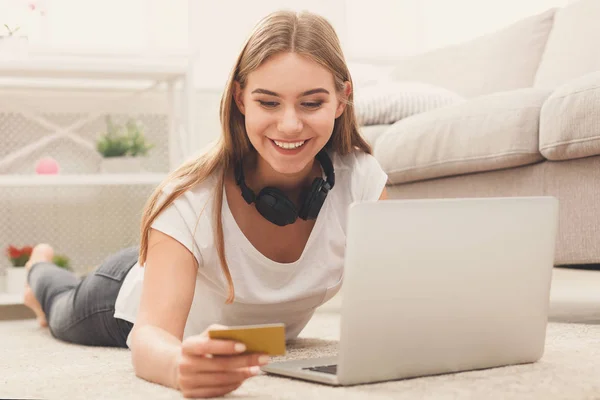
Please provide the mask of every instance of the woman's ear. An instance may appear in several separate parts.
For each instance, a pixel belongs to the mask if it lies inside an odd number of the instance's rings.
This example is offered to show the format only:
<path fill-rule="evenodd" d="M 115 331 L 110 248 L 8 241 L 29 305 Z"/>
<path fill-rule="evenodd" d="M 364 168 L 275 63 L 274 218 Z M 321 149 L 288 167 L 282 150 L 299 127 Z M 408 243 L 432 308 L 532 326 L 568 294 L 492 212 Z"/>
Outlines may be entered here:
<path fill-rule="evenodd" d="M 233 93 L 234 100 L 240 112 L 244 115 L 245 115 L 245 109 L 243 101 L 243 91 L 239 82 L 238 81 L 234 81 L 234 95 Z"/>
<path fill-rule="evenodd" d="M 336 114 L 335 117 L 336 119 L 340 117 L 343 113 L 347 105 L 347 102 L 352 91 L 352 89 L 351 85 L 349 81 L 344 82 L 344 88 L 343 93 L 341 97 L 338 101 L 339 101 L 339 104 L 336 110 Z"/>

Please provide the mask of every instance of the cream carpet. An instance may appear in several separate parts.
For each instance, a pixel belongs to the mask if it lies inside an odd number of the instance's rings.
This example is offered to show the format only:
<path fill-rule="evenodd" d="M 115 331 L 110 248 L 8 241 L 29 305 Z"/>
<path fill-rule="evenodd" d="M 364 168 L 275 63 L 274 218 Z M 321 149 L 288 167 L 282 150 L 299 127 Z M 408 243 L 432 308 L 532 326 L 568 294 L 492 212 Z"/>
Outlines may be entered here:
<path fill-rule="evenodd" d="M 545 355 L 540 362 L 533 364 L 343 388 L 333 388 L 322 385 L 264 375 L 252 378 L 228 398 L 238 399 L 424 399 L 600 399 L 600 325 L 549 323 Z M 182 399 L 179 392 L 135 378 L 130 362 L 129 350 L 86 347 L 59 342 L 51 337 L 47 329 L 39 328 L 34 320 L 0 321 L 0 398 L 59 399 Z M 299 339 L 289 347 L 288 358 L 298 358 L 335 354 L 339 317 L 337 313 L 320 312 L 316 314 Z"/>

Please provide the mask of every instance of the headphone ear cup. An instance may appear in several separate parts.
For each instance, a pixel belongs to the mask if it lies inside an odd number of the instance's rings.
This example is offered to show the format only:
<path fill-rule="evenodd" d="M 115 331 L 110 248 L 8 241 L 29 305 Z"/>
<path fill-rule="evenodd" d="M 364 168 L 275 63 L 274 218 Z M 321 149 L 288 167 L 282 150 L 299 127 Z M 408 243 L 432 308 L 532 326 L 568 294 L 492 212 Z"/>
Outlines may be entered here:
<path fill-rule="evenodd" d="M 326 182 L 321 178 L 316 178 L 313 182 L 310 190 L 306 196 L 304 200 L 301 208 L 297 216 L 305 220 L 311 220 L 316 219 L 324 203 L 327 196 L 327 191 L 321 190 Z"/>
<path fill-rule="evenodd" d="M 272 187 L 264 187 L 259 193 L 255 201 L 256 208 L 263 217 L 273 223 L 279 226 L 283 226 L 294 223 L 298 217 L 298 213 L 295 206 L 280 189 Z"/>

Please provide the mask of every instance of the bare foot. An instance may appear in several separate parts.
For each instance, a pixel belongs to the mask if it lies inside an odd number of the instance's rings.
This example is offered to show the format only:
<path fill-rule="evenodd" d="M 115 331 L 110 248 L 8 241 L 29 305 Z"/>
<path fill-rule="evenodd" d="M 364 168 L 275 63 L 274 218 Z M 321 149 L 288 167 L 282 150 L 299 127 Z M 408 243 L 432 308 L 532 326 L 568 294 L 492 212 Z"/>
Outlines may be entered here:
<path fill-rule="evenodd" d="M 35 296 L 29 285 L 26 284 L 25 288 L 24 297 L 24 304 L 28 307 L 32 309 L 36 315 L 37 320 L 41 327 L 47 327 L 48 323 L 44 312 L 42 309 L 41 305 Z"/>
<path fill-rule="evenodd" d="M 32 253 L 29 260 L 25 266 L 28 271 L 34 263 L 43 261 L 50 262 L 53 260 L 54 254 L 54 250 L 50 245 L 46 244 L 38 244 L 33 248 Z"/>
<path fill-rule="evenodd" d="M 24 304 L 33 310 L 41 327 L 47 327 L 48 323 L 44 312 L 39 302 L 36 298 L 30 286 L 26 283 L 25 285 L 24 298 Z M 24 267 L 29 271 L 31 269 L 32 265 L 38 262 L 51 262 L 54 256 L 54 250 L 50 245 L 44 244 L 39 244 L 34 247 L 29 260 Z"/>

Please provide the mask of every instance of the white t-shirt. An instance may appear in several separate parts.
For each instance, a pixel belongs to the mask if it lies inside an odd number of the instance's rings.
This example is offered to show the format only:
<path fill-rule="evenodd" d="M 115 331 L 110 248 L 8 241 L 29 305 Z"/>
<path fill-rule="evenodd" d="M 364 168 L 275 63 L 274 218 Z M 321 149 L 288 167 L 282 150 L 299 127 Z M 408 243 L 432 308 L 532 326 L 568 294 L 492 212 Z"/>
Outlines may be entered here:
<path fill-rule="evenodd" d="M 358 150 L 346 156 L 332 155 L 336 183 L 329 193 L 319 214 L 304 250 L 299 259 L 291 263 L 281 263 L 270 260 L 256 249 L 239 228 L 228 206 L 225 193 L 222 209 L 226 257 L 235 288 L 234 304 L 225 304 L 228 293 L 227 281 L 222 271 L 215 245 L 212 218 L 213 196 L 216 179 L 212 177 L 184 193 L 156 218 L 151 227 L 174 238 L 188 248 L 196 258 L 199 266 L 193 300 L 184 331 L 184 338 L 201 333 L 210 325 L 214 323 L 230 326 L 281 322 L 285 324 L 287 340 L 296 337 L 309 321 L 317 307 L 327 301 L 339 291 L 343 275 L 347 213 L 349 205 L 354 202 L 378 200 L 388 178 L 374 157 Z M 114 316 L 135 323 L 141 297 L 145 269 L 136 264 L 127 274 L 117 297 Z"/>

